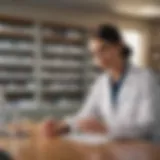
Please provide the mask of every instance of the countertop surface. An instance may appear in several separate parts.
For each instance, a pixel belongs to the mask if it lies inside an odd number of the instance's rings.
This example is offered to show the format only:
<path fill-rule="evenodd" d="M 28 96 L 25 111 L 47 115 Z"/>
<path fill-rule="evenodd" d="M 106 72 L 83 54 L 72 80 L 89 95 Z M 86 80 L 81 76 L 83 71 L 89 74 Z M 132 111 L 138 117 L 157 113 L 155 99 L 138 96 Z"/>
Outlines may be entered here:
<path fill-rule="evenodd" d="M 47 138 L 40 136 L 34 136 L 36 137 L 24 138 L 4 138 L 0 138 L 0 147 L 5 150 L 9 152 L 15 160 L 76 160 L 107 160 L 105 159 L 112 160 L 160 160 L 160 146 L 151 144 L 151 143 L 143 141 L 126 141 L 107 141 L 101 144 L 103 137 L 101 140 L 100 138 L 95 141 L 99 143 L 91 143 L 91 138 L 87 143 L 87 140 L 77 140 L 77 137 L 71 138 L 64 138 L 60 137 L 54 138 Z"/>

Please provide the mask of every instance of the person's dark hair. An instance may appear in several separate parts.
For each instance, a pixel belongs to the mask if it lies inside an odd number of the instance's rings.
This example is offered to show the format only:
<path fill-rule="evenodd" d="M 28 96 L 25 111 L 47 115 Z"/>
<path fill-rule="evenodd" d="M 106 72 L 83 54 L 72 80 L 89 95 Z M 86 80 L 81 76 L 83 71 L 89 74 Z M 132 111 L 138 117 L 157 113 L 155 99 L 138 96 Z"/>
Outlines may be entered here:
<path fill-rule="evenodd" d="M 13 158 L 6 152 L 2 150 L 0 150 L 0 160 L 13 160 Z"/>
<path fill-rule="evenodd" d="M 122 36 L 119 30 L 115 26 L 108 24 L 102 24 L 104 25 L 99 25 L 97 29 L 96 27 L 96 30 L 93 31 L 92 36 L 93 37 L 99 38 L 105 41 L 113 44 L 122 43 L 124 45 L 122 53 L 122 55 L 124 59 L 128 59 L 128 57 L 129 57 L 131 53 L 131 49 L 125 44 L 124 44 Z"/>
<path fill-rule="evenodd" d="M 128 59 L 130 56 L 132 52 L 130 48 L 129 46 L 128 48 L 128 46 L 124 44 L 123 51 L 122 50 L 122 55 L 124 59 Z"/>

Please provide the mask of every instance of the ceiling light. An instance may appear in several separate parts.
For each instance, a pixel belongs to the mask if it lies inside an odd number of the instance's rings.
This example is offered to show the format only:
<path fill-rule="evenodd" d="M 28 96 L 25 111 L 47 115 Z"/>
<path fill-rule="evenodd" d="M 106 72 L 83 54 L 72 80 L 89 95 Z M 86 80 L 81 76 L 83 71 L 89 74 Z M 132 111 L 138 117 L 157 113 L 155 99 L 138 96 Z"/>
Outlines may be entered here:
<path fill-rule="evenodd" d="M 147 14 L 149 16 L 160 16 L 160 7 L 158 6 L 145 6 L 143 7 L 138 11 L 143 14 Z"/>

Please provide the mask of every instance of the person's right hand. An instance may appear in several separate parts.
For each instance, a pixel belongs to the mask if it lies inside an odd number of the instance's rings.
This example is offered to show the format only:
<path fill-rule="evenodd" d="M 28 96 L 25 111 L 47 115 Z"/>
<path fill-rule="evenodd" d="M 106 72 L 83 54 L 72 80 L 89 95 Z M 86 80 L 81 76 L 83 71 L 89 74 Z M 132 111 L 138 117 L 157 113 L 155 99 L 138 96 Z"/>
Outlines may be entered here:
<path fill-rule="evenodd" d="M 87 118 L 89 119 L 84 119 L 80 120 L 77 124 L 78 128 L 83 132 L 93 133 L 97 133 L 106 134 L 108 131 L 106 126 L 102 123 L 96 119 L 94 118 Z"/>

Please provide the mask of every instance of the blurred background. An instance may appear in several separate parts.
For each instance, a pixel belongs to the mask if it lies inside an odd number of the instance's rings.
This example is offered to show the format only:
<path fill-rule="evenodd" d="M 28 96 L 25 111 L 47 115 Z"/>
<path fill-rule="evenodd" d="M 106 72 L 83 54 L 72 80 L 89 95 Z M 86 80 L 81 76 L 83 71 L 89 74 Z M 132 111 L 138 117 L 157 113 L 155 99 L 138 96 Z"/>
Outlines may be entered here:
<path fill-rule="evenodd" d="M 9 118 L 13 114 L 13 110 L 18 110 L 18 115 L 36 120 L 46 116 L 51 116 L 59 118 L 73 113 L 80 108 L 84 97 L 90 85 L 99 73 L 98 69 L 93 65 L 86 47 L 87 37 L 88 32 L 99 24 L 104 23 L 110 23 L 114 24 L 120 28 L 125 39 L 132 49 L 133 53 L 131 60 L 134 64 L 143 67 L 151 67 L 158 79 L 160 68 L 160 1 L 158 0 L 106 0 L 0 0 L 0 105 L 2 109 L 10 108 L 6 112 Z"/>

